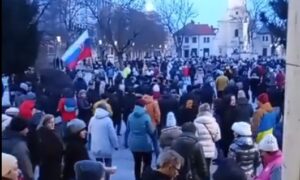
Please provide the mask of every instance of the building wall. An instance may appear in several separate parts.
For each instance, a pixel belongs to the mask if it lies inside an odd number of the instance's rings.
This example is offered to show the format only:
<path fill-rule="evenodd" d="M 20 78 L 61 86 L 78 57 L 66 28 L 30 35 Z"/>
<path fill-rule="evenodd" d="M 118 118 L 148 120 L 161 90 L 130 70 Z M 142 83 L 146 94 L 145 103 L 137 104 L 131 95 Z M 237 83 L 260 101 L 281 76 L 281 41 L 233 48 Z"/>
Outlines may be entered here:
<path fill-rule="evenodd" d="M 271 39 L 271 35 L 267 34 L 257 34 L 254 39 L 253 41 L 254 45 L 254 50 L 253 48 L 254 53 L 257 53 L 255 54 L 262 56 L 264 55 L 263 52 L 265 48 L 266 54 L 267 52 L 266 56 L 271 56 L 272 54 L 272 49 L 271 47 L 272 43 Z"/>
<path fill-rule="evenodd" d="M 215 50 L 214 46 L 215 42 L 215 35 L 206 35 L 208 36 L 202 35 L 197 35 L 193 36 L 185 36 L 184 39 L 183 38 L 182 53 L 183 57 L 185 57 L 187 51 L 189 52 L 189 56 L 187 57 L 192 57 L 192 52 L 196 52 L 197 53 L 196 55 L 200 57 L 202 57 L 204 56 L 204 52 L 208 50 L 208 53 L 205 55 L 210 56 L 215 55 Z M 187 43 L 185 40 L 185 38 L 187 38 L 189 39 Z M 193 42 L 193 38 L 197 39 L 196 40 L 196 42 Z M 207 38 L 209 38 L 209 42 L 208 43 Z M 194 53 L 193 55 L 195 55 Z"/>

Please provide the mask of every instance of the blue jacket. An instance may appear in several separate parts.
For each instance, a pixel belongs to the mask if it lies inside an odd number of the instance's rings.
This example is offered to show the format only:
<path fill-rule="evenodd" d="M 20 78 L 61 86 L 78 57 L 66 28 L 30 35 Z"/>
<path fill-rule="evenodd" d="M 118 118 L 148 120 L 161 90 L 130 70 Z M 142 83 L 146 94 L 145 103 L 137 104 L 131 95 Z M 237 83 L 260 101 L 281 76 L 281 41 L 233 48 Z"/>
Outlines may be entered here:
<path fill-rule="evenodd" d="M 133 111 L 129 116 L 128 119 L 127 129 L 125 135 L 125 146 L 128 146 L 131 151 L 136 152 L 150 152 L 154 149 L 151 147 L 157 148 L 157 143 L 154 136 L 154 128 L 151 122 L 151 119 L 149 115 L 144 108 L 136 105 Z"/>

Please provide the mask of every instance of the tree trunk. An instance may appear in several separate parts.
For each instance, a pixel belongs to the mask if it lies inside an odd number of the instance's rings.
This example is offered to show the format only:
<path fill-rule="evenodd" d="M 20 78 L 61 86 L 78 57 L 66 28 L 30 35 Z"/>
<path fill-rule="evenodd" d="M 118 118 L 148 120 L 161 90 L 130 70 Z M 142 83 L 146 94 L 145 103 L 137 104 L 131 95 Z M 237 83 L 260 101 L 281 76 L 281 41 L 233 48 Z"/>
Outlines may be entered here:
<path fill-rule="evenodd" d="M 118 61 L 118 65 L 117 65 L 120 69 L 121 71 L 124 67 L 123 58 L 123 52 L 118 52 L 117 55 Z"/>

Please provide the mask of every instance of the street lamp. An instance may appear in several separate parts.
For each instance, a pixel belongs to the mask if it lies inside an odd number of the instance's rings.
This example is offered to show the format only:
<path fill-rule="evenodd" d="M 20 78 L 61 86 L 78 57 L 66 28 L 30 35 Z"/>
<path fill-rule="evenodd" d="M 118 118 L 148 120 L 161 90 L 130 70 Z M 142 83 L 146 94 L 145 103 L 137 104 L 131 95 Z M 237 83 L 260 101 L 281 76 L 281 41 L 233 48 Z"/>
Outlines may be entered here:
<path fill-rule="evenodd" d="M 159 45 L 160 50 L 162 47 L 162 45 Z"/>
<path fill-rule="evenodd" d="M 114 41 L 114 45 L 117 46 L 118 42 L 116 41 Z"/>
<path fill-rule="evenodd" d="M 61 43 L 61 36 L 56 36 L 56 39 L 58 43 Z"/>
<path fill-rule="evenodd" d="M 135 46 L 135 43 L 133 41 L 132 46 Z"/>
<path fill-rule="evenodd" d="M 98 43 L 101 47 L 102 44 L 102 40 L 99 40 Z"/>

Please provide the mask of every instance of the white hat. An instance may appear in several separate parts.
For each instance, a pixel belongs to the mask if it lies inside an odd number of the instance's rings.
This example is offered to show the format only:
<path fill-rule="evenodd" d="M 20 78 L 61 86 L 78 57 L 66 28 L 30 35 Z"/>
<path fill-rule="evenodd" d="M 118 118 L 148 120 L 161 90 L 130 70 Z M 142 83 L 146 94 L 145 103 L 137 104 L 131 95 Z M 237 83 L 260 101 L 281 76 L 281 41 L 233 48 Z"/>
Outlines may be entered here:
<path fill-rule="evenodd" d="M 173 127 L 177 125 L 177 121 L 175 116 L 173 112 L 168 112 L 167 117 L 166 123 L 166 127 Z"/>
<path fill-rule="evenodd" d="M 15 107 L 12 107 L 8 108 L 5 112 L 5 114 L 9 116 L 14 116 L 12 117 L 17 116 L 18 116 L 19 112 L 19 109 Z"/>
<path fill-rule="evenodd" d="M 24 90 L 24 91 L 28 91 L 29 90 L 29 86 L 25 83 L 21 83 L 20 86 L 20 88 Z"/>
<path fill-rule="evenodd" d="M 277 140 L 274 136 L 275 135 L 269 134 L 267 135 L 263 138 L 259 144 L 259 149 L 263 151 L 270 152 L 274 152 L 279 150 L 279 149 L 278 145 Z"/>
<path fill-rule="evenodd" d="M 13 167 L 14 169 L 16 164 L 17 166 L 17 159 L 13 156 L 9 154 L 3 153 L 2 154 L 2 177 L 6 177 L 11 170 L 13 170 Z"/>
<path fill-rule="evenodd" d="M 233 124 L 231 128 L 235 133 L 241 136 L 250 136 L 252 135 L 251 128 L 250 124 L 245 122 L 237 122 Z"/>
<path fill-rule="evenodd" d="M 158 84 L 155 84 L 153 87 L 153 92 L 160 92 L 160 88 Z"/>

